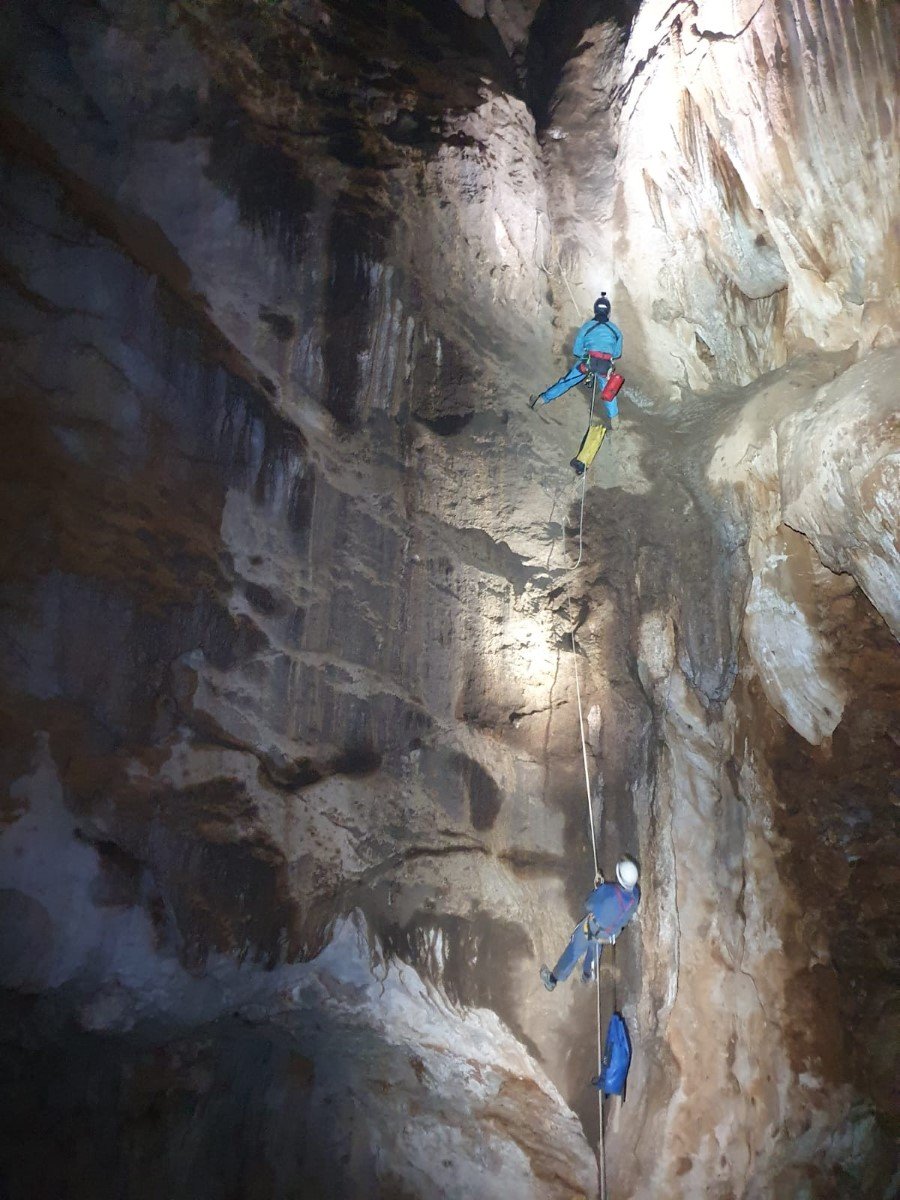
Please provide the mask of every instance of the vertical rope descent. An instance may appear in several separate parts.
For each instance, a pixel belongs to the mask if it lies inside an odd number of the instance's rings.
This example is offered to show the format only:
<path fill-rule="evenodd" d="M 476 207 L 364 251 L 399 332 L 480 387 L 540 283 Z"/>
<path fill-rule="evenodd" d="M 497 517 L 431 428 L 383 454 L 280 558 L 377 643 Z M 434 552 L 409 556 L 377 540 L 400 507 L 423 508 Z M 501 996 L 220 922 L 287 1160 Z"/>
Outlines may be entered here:
<path fill-rule="evenodd" d="M 595 879 L 599 872 L 596 834 L 584 722 L 577 649 L 569 583 L 567 578 L 566 585 L 567 606 L 571 625 L 570 636 L 572 649 L 583 765 Z M 603 1091 L 598 1087 L 598 1156 L 600 1191 L 600 1200 L 607 1200 L 604 1128 L 603 1121 Z M 603 1053 L 602 1040 L 602 1018 L 600 976 L 600 945 L 594 948 L 597 1010 L 597 1075 L 601 1074 Z M 586 469 L 582 476 L 579 530 L 579 550 L 573 571 L 580 566 L 583 556 L 583 529 L 587 473 Z M 597 375 L 592 380 L 589 426 L 593 418 L 597 386 Z M 565 525 L 563 531 L 563 542 L 565 542 Z"/>
<path fill-rule="evenodd" d="M 571 594 L 568 579 L 566 585 L 567 606 L 571 625 L 570 634 L 572 648 L 583 764 L 595 877 L 599 870 L 596 843 L 596 829 L 594 819 L 586 739 L 581 697 L 577 647 L 575 636 L 575 623 L 572 612 Z M 582 481 L 579 532 L 579 553 L 572 570 L 578 569 L 583 557 L 583 528 L 587 470 L 581 476 Z M 597 385 L 597 378 L 595 374 L 592 384 L 589 422 L 593 419 Z"/>
<path fill-rule="evenodd" d="M 580 684 L 574 626 L 570 634 L 572 646 L 579 722 L 588 811 L 595 877 L 599 870 L 596 842 L 595 827 L 590 782 L 590 777 L 587 753 L 587 743 L 585 733 L 581 699 Z"/>
<path fill-rule="evenodd" d="M 598 1114 L 599 1122 L 598 1145 L 598 1155 L 600 1183 L 600 1200 L 607 1200 L 605 1150 L 603 1111 L 603 1093 L 602 1088 L 598 1087 Z M 597 1069 L 598 1079 L 602 1071 L 602 1025 L 599 959 L 596 972 L 597 1020 Z"/>

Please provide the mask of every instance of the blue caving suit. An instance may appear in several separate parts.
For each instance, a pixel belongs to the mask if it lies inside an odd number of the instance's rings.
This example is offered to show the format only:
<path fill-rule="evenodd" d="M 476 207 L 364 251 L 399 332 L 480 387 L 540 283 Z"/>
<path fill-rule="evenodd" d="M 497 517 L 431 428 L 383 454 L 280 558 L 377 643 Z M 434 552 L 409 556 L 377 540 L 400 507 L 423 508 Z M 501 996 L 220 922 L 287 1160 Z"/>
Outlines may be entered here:
<path fill-rule="evenodd" d="M 587 369 L 580 361 L 592 353 L 608 355 L 614 359 L 621 356 L 623 340 L 621 332 L 616 325 L 609 321 L 600 322 L 592 318 L 582 325 L 575 338 L 573 345 L 573 353 L 577 361 L 570 371 L 542 393 L 539 399 L 542 404 L 548 404 L 584 379 Z M 605 403 L 608 417 L 618 416 L 617 398 Z"/>
<path fill-rule="evenodd" d="M 603 943 L 615 939 L 637 910 L 640 899 L 640 890 L 637 885 L 630 892 L 617 883 L 603 883 L 594 890 L 586 900 L 586 917 L 575 929 L 552 974 L 558 983 L 568 978 L 580 957 L 584 955 L 583 976 L 587 980 L 592 976 L 594 965 L 599 963 Z"/>

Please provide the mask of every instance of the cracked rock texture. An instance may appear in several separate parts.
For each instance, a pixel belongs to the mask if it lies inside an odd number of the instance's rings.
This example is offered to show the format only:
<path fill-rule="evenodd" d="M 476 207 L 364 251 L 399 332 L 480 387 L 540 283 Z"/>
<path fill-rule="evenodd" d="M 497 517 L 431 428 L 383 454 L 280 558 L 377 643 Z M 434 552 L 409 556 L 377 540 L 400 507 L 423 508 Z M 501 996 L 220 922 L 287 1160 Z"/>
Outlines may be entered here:
<path fill-rule="evenodd" d="M 641 916 L 604 958 L 601 1006 L 623 1010 L 636 1048 L 626 1105 L 606 1103 L 606 1163 L 611 1198 L 890 1196 L 896 1116 L 898 621 L 896 260 L 895 17 L 888 5 L 602 3 L 139 0 L 11 2 L 0 15 L 3 246 L 0 255 L 3 474 L 0 537 L 0 971 L 5 1065 L 0 1162 L 5 1197 L 221 1198 L 596 1195 L 595 994 L 571 984 L 547 995 L 536 972 L 562 949 L 593 878 L 575 685 L 575 642 L 601 869 L 629 849 L 642 863 Z M 580 309 L 604 286 L 626 338 L 623 427 L 604 444 L 583 496 L 565 468 L 585 427 L 584 391 L 532 414 L 524 399 L 560 374 Z"/>

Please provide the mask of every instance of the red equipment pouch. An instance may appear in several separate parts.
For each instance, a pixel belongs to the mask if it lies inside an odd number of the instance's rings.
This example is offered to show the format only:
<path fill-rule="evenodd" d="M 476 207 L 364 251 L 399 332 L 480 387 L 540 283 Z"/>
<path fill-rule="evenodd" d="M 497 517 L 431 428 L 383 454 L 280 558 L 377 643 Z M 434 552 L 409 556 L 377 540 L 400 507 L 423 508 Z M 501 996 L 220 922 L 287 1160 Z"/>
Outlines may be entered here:
<path fill-rule="evenodd" d="M 610 401 L 616 397 L 624 382 L 624 377 L 617 373 L 613 373 L 608 379 L 601 393 L 601 399 L 605 401 Z"/>

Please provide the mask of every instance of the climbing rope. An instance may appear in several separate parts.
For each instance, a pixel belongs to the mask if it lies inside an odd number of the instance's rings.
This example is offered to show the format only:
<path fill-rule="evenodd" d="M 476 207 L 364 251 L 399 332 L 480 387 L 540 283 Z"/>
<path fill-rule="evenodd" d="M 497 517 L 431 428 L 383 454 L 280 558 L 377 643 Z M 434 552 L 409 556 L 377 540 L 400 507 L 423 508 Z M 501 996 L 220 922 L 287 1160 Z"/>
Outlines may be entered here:
<path fill-rule="evenodd" d="M 568 291 L 570 299 L 573 305 L 577 317 L 581 314 L 576 301 L 566 273 L 562 266 L 559 256 L 557 254 L 557 267 Z"/>
<path fill-rule="evenodd" d="M 570 633 L 571 638 L 575 673 L 576 689 L 584 771 L 593 857 L 595 877 L 599 870 L 596 844 L 595 829 L 587 752 L 587 748 L 581 700 L 580 683 L 574 625 Z M 571 620 L 571 604 L 567 584 L 566 588 Z"/>
<path fill-rule="evenodd" d="M 603 1110 L 603 1092 L 602 1087 L 598 1087 L 598 1157 L 600 1180 L 600 1200 L 607 1200 L 605 1149 Z M 602 1024 L 599 958 L 596 971 L 597 983 L 596 989 L 597 1007 L 597 1067 L 598 1079 L 602 1072 Z"/>
<path fill-rule="evenodd" d="M 578 655 L 575 636 L 576 632 L 568 577 L 565 583 L 568 612 L 571 626 L 570 631 L 575 679 L 582 755 L 595 877 L 599 870 L 596 842 L 596 828 L 594 818 L 587 750 L 580 686 L 580 676 L 578 664 Z M 583 557 L 583 528 L 587 471 L 582 476 L 579 529 L 579 553 L 572 570 L 578 569 Z M 597 380 L 595 375 L 592 382 L 589 424 L 593 417 L 596 394 Z M 565 553 L 565 524 L 563 530 L 563 550 Z"/>
<path fill-rule="evenodd" d="M 596 831 L 592 797 L 580 681 L 575 623 L 568 577 L 565 586 L 576 689 L 576 694 L 587 804 L 595 879 L 599 871 Z M 603 1114 L 603 1092 L 598 1087 L 598 1160 L 600 1180 L 600 1200 L 607 1200 L 605 1150 Z M 600 945 L 595 947 L 594 965 L 596 982 L 597 1022 L 597 1075 L 601 1074 L 603 1053 L 602 1038 L 602 1014 L 600 980 Z M 578 556 L 571 570 L 576 570 L 581 564 L 583 557 L 583 531 L 587 474 L 586 470 L 581 477 L 582 482 L 578 536 Z M 592 420 L 596 402 L 597 376 L 592 379 L 589 425 Z M 565 522 L 563 522 L 563 555 L 565 555 Z"/>
<path fill-rule="evenodd" d="M 546 258 L 542 248 L 539 262 L 537 258 L 539 218 L 536 213 L 534 244 L 534 262 L 537 267 L 547 278 L 551 285 L 553 281 L 550 269 L 546 266 Z M 555 256 L 555 267 L 564 282 L 577 317 L 579 316 L 580 311 L 566 272 L 562 265 L 558 250 Z"/>

